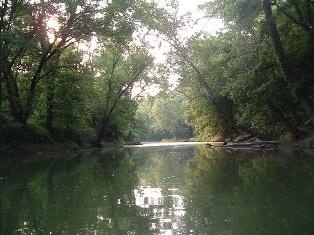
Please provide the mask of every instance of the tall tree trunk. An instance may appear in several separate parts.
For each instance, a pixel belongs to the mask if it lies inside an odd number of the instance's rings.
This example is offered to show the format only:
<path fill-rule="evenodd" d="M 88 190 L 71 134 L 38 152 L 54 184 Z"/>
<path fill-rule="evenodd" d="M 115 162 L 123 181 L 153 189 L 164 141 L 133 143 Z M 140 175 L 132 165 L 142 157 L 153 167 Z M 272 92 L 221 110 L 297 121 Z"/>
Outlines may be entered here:
<path fill-rule="evenodd" d="M 36 88 L 37 84 L 41 78 L 41 74 L 44 68 L 47 64 L 51 58 L 57 51 L 56 48 L 52 53 L 51 49 L 52 51 L 53 44 L 50 44 L 46 50 L 42 55 L 37 67 L 37 68 L 33 76 L 32 77 L 30 87 L 26 99 L 25 109 L 24 114 L 26 122 L 27 120 L 31 114 L 33 108 L 33 104 L 36 91 Z"/>
<path fill-rule="evenodd" d="M 107 114 L 105 113 L 102 118 L 99 129 L 98 128 L 97 138 L 95 142 L 93 143 L 92 143 L 94 147 L 101 147 L 102 145 L 101 146 L 101 141 L 103 140 L 106 133 L 106 128 L 107 130 L 109 118 Z"/>
<path fill-rule="evenodd" d="M 282 70 L 284 77 L 284 78 L 287 82 L 291 82 L 294 80 L 294 76 L 292 68 L 289 61 L 288 57 L 283 48 L 282 43 L 279 32 L 272 13 L 271 4 L 269 0 L 263 0 L 263 4 L 265 16 L 268 23 L 269 29 L 270 27 L 270 32 L 273 43 L 273 47 L 274 47 L 277 59 L 278 62 Z"/>
<path fill-rule="evenodd" d="M 5 74 L 4 78 L 6 86 L 6 90 L 8 98 L 11 114 L 14 119 L 19 122 L 25 124 L 26 120 L 25 119 L 23 108 L 19 93 L 17 84 L 12 72 L 13 71 L 9 71 Z"/>
<path fill-rule="evenodd" d="M 281 39 L 278 31 L 277 26 L 273 17 L 271 5 L 270 0 L 263 0 L 263 6 L 266 19 L 270 28 L 270 32 L 277 59 L 283 73 L 284 77 L 290 87 L 296 84 L 297 77 L 293 70 L 291 63 L 289 61 L 288 57 L 283 48 Z M 309 100 L 309 99 L 304 91 L 299 89 L 296 93 L 299 101 L 302 107 L 305 111 L 310 120 L 314 123 L 314 109 L 313 105 Z"/>
<path fill-rule="evenodd" d="M 39 72 L 38 74 L 36 73 L 33 77 L 31 81 L 31 82 L 27 97 L 26 96 L 25 112 L 24 117 L 25 115 L 25 121 L 27 121 L 27 120 L 30 116 L 33 108 L 33 104 L 36 90 L 36 86 L 38 82 Z"/>

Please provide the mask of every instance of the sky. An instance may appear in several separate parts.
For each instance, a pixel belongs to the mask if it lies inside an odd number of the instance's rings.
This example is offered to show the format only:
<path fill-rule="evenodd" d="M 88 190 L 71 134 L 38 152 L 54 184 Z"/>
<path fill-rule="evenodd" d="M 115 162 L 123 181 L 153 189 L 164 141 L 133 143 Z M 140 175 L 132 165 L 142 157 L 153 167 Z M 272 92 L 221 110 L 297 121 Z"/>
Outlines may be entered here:
<path fill-rule="evenodd" d="M 204 12 L 198 9 L 199 5 L 207 2 L 210 0 L 179 0 L 178 15 L 182 15 L 190 13 L 193 20 L 198 20 L 196 25 L 193 26 L 193 28 L 187 28 L 181 31 L 180 34 L 182 38 L 190 36 L 197 32 L 203 31 L 209 34 L 213 35 L 224 27 L 222 20 L 214 18 L 210 19 L 208 18 L 204 18 L 205 14 Z M 150 51 L 154 56 L 156 58 L 156 62 L 159 63 L 165 62 L 166 58 L 165 54 L 170 48 L 167 42 L 159 40 L 154 37 L 149 39 L 150 43 L 156 47 Z M 170 0 L 159 0 L 158 2 L 160 6 L 164 6 L 165 2 Z"/>
<path fill-rule="evenodd" d="M 178 0 L 179 2 L 178 11 L 178 15 L 184 15 L 190 13 L 193 20 L 198 20 L 196 25 L 190 28 L 186 28 L 180 32 L 180 36 L 183 38 L 189 37 L 197 32 L 203 31 L 204 32 L 213 35 L 224 27 L 223 21 L 219 19 L 211 18 L 213 19 L 204 18 L 205 14 L 203 11 L 199 10 L 198 6 L 205 3 L 210 0 Z M 167 56 L 167 52 L 171 49 L 168 43 L 160 39 L 156 38 L 156 36 L 147 36 L 147 40 L 149 41 L 153 48 L 150 49 L 150 53 L 155 57 L 155 63 L 162 63 L 166 62 Z M 178 74 L 171 74 L 168 79 L 170 85 L 174 87 L 176 86 L 178 78 Z M 154 95 L 159 92 L 157 87 L 152 85 L 148 91 L 149 95 Z M 171 0 L 161 0 L 157 1 L 160 6 L 165 6 L 165 2 L 169 1 Z"/>
<path fill-rule="evenodd" d="M 185 14 L 189 12 L 191 12 L 194 19 L 199 19 L 205 16 L 205 12 L 198 10 L 198 6 L 207 2 L 209 2 L 209 0 L 179 0 L 179 14 Z M 204 30 L 209 33 L 214 34 L 218 30 L 222 28 L 223 26 L 222 20 L 216 19 L 211 19 L 207 18 L 198 22 L 198 25 L 193 29 L 196 31 Z"/>
<path fill-rule="evenodd" d="M 218 19 L 214 19 L 204 18 L 205 14 L 203 11 L 199 10 L 198 6 L 207 2 L 211 0 L 178 0 L 179 4 L 177 14 L 180 16 L 190 13 L 193 20 L 198 20 L 196 24 L 191 27 L 186 28 L 182 30 L 179 34 L 181 38 L 187 38 L 196 33 L 202 31 L 213 35 L 224 27 L 222 20 Z M 156 35 L 146 35 L 145 37 L 151 46 L 150 52 L 155 58 L 155 63 L 160 64 L 165 63 L 167 59 L 167 52 L 169 52 L 170 48 L 169 44 L 165 41 L 161 39 L 156 37 Z M 54 40 L 54 31 L 59 31 L 59 26 L 56 18 L 52 18 L 47 22 L 48 26 L 48 32 L 49 40 Z M 87 50 L 93 51 L 97 46 L 97 38 L 93 37 L 89 44 L 84 43 L 79 45 L 80 48 Z M 177 82 L 178 74 L 171 74 L 168 79 L 170 85 L 176 86 Z M 148 91 L 149 94 L 153 95 L 159 92 L 157 86 L 151 86 Z M 171 2 L 171 0 L 153 0 L 156 2 L 163 8 L 167 2 Z M 140 39 L 139 41 L 140 45 L 142 43 Z M 133 37 L 137 38 L 138 34 Z"/>

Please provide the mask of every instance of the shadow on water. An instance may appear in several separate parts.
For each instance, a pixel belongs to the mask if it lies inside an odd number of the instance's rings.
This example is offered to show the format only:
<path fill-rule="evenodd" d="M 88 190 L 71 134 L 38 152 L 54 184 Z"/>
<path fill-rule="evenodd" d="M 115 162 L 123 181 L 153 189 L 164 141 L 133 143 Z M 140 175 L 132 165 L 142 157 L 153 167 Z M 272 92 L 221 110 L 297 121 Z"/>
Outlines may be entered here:
<path fill-rule="evenodd" d="M 227 152 L 223 150 L 211 149 L 200 146 L 169 147 L 135 148 L 102 153 L 98 152 L 86 152 L 78 155 L 34 158 L 21 162 L 0 162 L 0 235 L 12 234 L 148 234 L 314 234 L 314 155 L 310 152 L 281 152 L 273 153 Z"/>
<path fill-rule="evenodd" d="M 189 195 L 191 199 L 189 207 L 190 216 L 194 218 L 193 223 L 195 227 L 196 234 L 312 234 L 314 230 L 314 197 L 314 162 L 313 155 L 300 152 L 280 153 L 251 153 L 239 152 L 209 151 L 201 151 L 187 166 L 187 187 L 191 190 Z"/>

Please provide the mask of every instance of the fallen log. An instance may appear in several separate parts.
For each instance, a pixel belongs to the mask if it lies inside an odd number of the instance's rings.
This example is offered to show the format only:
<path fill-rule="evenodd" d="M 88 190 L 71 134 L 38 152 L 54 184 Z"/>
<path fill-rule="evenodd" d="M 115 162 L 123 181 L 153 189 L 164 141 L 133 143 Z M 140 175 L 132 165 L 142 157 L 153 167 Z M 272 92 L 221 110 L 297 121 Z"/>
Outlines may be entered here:
<path fill-rule="evenodd" d="M 277 141 L 257 141 L 255 142 L 249 142 L 233 143 L 228 143 L 224 145 L 221 145 L 221 147 L 228 147 L 226 146 L 231 147 L 231 146 L 235 147 L 241 147 L 246 146 L 244 147 L 250 146 L 254 146 L 258 145 L 256 146 L 269 145 L 277 145 L 280 143 Z"/>
<path fill-rule="evenodd" d="M 252 142 L 242 142 L 236 143 L 232 142 L 226 143 L 227 142 L 219 143 L 215 143 L 217 144 L 211 146 L 215 147 L 228 148 L 247 149 L 254 149 L 256 150 L 261 149 L 259 150 L 266 149 L 275 149 L 278 147 L 279 143 L 279 141 L 256 141 Z"/>
<path fill-rule="evenodd" d="M 239 150 L 240 151 L 244 150 L 249 151 L 276 151 L 278 148 L 278 146 L 273 147 L 262 148 L 254 147 L 226 147 L 222 149 L 226 150 L 235 151 Z"/>

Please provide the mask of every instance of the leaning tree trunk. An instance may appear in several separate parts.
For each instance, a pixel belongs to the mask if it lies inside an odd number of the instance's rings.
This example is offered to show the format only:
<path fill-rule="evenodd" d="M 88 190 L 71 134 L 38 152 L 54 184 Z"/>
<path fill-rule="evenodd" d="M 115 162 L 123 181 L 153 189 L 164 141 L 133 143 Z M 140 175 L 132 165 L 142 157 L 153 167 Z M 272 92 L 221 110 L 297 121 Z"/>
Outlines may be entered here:
<path fill-rule="evenodd" d="M 15 80 L 11 71 L 7 71 L 9 72 L 5 74 L 4 79 L 6 86 L 6 91 L 8 98 L 11 114 L 14 119 L 19 122 L 25 124 L 25 117 L 23 108 L 19 93 L 17 84 Z"/>
<path fill-rule="evenodd" d="M 281 39 L 272 13 L 271 4 L 269 0 L 263 0 L 263 6 L 266 19 L 270 28 L 270 32 L 277 59 L 283 73 L 284 77 L 290 87 L 296 83 L 296 75 L 293 70 L 290 62 L 286 53 L 283 48 Z M 303 89 L 298 89 L 296 93 L 298 99 L 302 107 L 313 124 L 314 122 L 314 109 L 313 105 L 310 101 Z"/>
<path fill-rule="evenodd" d="M 220 101 L 224 100 L 227 104 L 228 108 L 224 109 L 219 101 L 219 99 L 215 99 L 215 98 L 212 93 L 212 91 L 203 74 L 201 70 L 195 65 L 193 61 L 188 58 L 188 56 L 183 53 L 181 53 L 182 58 L 186 61 L 189 66 L 195 71 L 197 80 L 198 80 L 199 84 L 205 88 L 207 97 L 207 102 L 209 106 L 213 108 L 214 111 L 217 115 L 226 125 L 230 133 L 238 132 L 240 131 L 239 127 L 236 122 L 233 111 L 233 103 L 227 98 L 221 99 Z"/>

